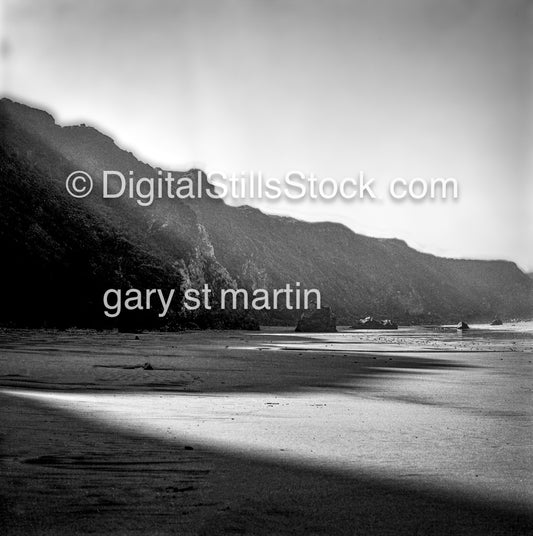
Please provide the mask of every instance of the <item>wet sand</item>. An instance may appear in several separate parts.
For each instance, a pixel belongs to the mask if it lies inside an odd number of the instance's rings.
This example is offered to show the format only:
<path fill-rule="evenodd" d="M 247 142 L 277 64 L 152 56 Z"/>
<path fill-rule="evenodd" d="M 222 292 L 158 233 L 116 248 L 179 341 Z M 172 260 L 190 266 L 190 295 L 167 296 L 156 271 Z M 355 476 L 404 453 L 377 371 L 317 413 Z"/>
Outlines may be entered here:
<path fill-rule="evenodd" d="M 533 528 L 531 401 L 533 372 L 531 333 L 476 329 L 467 335 L 445 330 L 407 329 L 384 333 L 345 332 L 326 336 L 297 336 L 289 332 L 202 332 L 141 335 L 81 332 L 11 331 L 0 334 L 3 506 L 8 534 L 135 534 L 528 534 Z M 137 367 L 149 361 L 154 370 Z"/>

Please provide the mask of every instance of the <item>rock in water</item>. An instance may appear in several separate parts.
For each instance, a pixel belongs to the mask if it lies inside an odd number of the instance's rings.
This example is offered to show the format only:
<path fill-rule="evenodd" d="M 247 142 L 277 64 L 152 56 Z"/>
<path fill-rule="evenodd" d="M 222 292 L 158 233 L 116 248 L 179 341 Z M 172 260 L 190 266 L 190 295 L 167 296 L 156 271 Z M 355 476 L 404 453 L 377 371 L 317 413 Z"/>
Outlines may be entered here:
<path fill-rule="evenodd" d="M 297 332 L 336 332 L 336 316 L 329 307 L 322 307 L 324 308 L 310 310 L 302 313 L 295 330 Z"/>
<path fill-rule="evenodd" d="M 469 325 L 465 322 L 462 321 L 458 323 L 456 327 L 459 330 L 466 330 L 470 329 Z"/>
<path fill-rule="evenodd" d="M 355 329 L 398 329 L 398 325 L 389 319 L 381 320 L 383 321 L 377 320 L 370 316 L 367 317 L 359 320 L 350 328 Z"/>
<path fill-rule="evenodd" d="M 492 326 L 496 326 L 503 325 L 503 324 L 502 320 L 498 317 L 497 317 L 489 324 Z"/>

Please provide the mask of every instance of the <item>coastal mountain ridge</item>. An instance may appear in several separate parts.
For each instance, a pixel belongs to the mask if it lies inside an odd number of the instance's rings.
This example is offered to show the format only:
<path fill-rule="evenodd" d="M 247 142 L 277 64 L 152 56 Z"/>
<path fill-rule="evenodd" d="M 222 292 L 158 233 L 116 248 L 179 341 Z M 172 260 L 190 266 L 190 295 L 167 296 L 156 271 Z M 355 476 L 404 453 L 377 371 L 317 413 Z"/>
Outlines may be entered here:
<path fill-rule="evenodd" d="M 192 321 L 201 327 L 245 327 L 251 316 L 245 312 L 199 311 L 193 314 L 173 308 L 165 319 L 158 319 L 156 310 L 135 319 L 130 317 L 112 321 L 103 316 L 102 295 L 107 288 L 177 288 L 179 293 L 190 287 L 198 288 L 207 282 L 216 294 L 220 288 L 273 289 L 300 282 L 302 287 L 320 289 L 323 304 L 332 307 L 341 323 L 351 324 L 354 319 L 370 315 L 393 318 L 404 323 L 491 319 L 495 314 L 504 318 L 532 316 L 533 281 L 512 262 L 450 259 L 418 252 L 399 239 L 380 239 L 359 235 L 338 223 L 310 223 L 287 217 L 272 216 L 250 207 L 232 207 L 217 199 L 156 199 L 151 206 L 141 207 L 132 198 L 103 199 L 97 179 L 93 193 L 84 199 L 73 199 L 65 190 L 65 178 L 75 170 L 84 170 L 94 178 L 102 176 L 102 170 L 134 171 L 134 177 L 157 176 L 157 170 L 116 145 L 111 138 L 88 126 L 58 126 L 50 114 L 4 98 L 0 102 L 0 211 L 0 246 L 4 254 L 4 287 L 0 318 L 2 324 L 94 327 L 115 325 L 119 322 L 137 322 L 143 327 L 178 328 Z M 255 314 L 256 319 L 265 324 L 294 324 L 296 312 L 281 310 Z M 197 169 L 172 173 L 175 177 L 196 175 Z"/>

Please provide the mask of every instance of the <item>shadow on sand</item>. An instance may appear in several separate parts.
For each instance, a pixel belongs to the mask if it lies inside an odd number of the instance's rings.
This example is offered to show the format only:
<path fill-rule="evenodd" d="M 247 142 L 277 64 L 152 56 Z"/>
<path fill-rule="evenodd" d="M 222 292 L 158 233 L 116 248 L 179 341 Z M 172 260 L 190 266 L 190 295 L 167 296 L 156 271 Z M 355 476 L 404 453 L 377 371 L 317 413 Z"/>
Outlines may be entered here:
<path fill-rule="evenodd" d="M 36 402 L 1 395 L 2 413 L 2 514 L 5 534 L 186 534 L 211 535 L 234 534 L 272 535 L 281 534 L 412 535 L 483 535 L 532 534 L 533 514 L 486 501 L 478 497 L 439 492 L 363 473 L 356 474 L 283 462 L 264 462 L 253 458 L 195 449 L 177 440 L 167 441 L 121 432 L 102 424 L 79 418 Z"/>

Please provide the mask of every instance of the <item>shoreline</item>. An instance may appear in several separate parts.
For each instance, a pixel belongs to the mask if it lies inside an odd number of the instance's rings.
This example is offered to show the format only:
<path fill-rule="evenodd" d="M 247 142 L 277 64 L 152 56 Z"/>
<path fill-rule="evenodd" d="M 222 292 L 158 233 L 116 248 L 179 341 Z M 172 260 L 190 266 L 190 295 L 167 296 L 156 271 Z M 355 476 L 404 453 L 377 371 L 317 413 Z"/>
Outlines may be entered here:
<path fill-rule="evenodd" d="M 2 479 L 6 484 L 3 498 L 11 524 L 6 534 L 155 533 L 206 534 L 351 534 L 357 528 L 362 534 L 524 534 L 533 529 L 533 498 L 527 484 L 533 473 L 531 462 L 531 336 L 512 333 L 466 336 L 406 329 L 393 333 L 344 332 L 324 335 L 278 332 L 196 332 L 127 334 L 28 331 L 26 335 L 0 338 L 1 396 L 3 404 Z M 148 360 L 154 369 L 131 368 Z"/>

